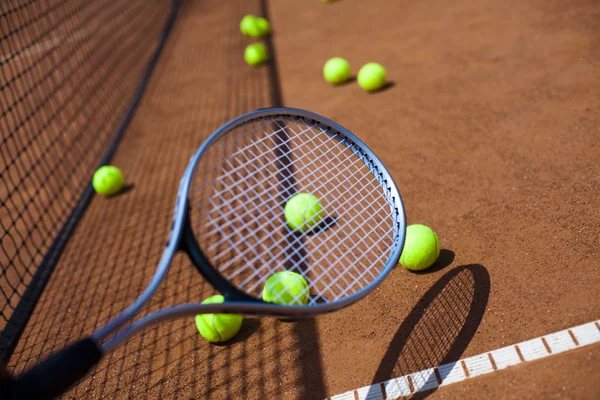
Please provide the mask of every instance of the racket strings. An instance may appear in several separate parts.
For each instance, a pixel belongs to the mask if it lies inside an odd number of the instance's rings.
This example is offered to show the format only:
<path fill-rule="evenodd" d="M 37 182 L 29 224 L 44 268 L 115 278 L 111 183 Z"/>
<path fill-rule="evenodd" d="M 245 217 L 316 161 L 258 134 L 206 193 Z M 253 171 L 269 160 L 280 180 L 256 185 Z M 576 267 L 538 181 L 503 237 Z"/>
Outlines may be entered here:
<path fill-rule="evenodd" d="M 265 206 L 269 200 L 259 200 L 263 197 L 263 194 L 259 192 L 253 197 L 249 197 L 246 195 L 245 199 L 246 203 L 242 203 L 235 208 L 230 208 L 228 214 L 221 214 L 220 216 L 224 218 L 230 218 L 232 214 L 236 214 L 242 212 L 246 209 L 245 213 L 241 215 L 242 218 L 251 217 L 252 213 L 263 206 Z M 206 235 L 210 235 L 217 234 L 221 227 L 220 225 L 216 224 L 216 229 L 213 231 L 207 232 Z M 258 181 L 255 185 L 249 189 L 253 189 L 262 186 L 262 182 Z M 307 178 L 316 178 L 317 168 Z M 256 204 L 256 208 L 248 208 L 247 204 Z M 313 190 L 321 190 L 323 186 L 319 187 L 313 187 Z M 226 224 L 233 224 L 234 220 L 230 219 Z M 264 179 L 270 179 L 275 176 L 265 176 Z M 246 179 L 254 178 L 249 175 L 245 175 Z M 363 171 L 365 176 L 370 173 L 368 170 L 367 171 Z M 216 208 L 212 210 L 219 213 L 219 209 Z M 225 191 L 230 191 L 232 187 L 228 187 Z M 349 165 L 346 170 L 350 169 L 353 165 Z M 341 185 L 349 182 L 340 182 Z M 225 193 L 216 193 L 217 196 Z M 360 161 L 354 161 L 353 163 L 355 164 Z M 212 250 L 212 247 L 206 250 Z M 348 172 L 346 171 L 339 171 L 342 172 Z M 318 165 L 314 165 L 318 168 Z"/>
<path fill-rule="evenodd" d="M 293 245 L 297 244 L 298 240 L 297 238 L 294 242 L 289 245 L 288 246 L 288 247 L 292 247 Z M 246 259 L 247 262 L 252 262 L 255 260 L 250 260 Z M 363 201 L 366 199 L 362 198 L 364 199 L 358 199 L 359 201 Z M 240 244 L 241 243 L 235 243 L 234 246 L 236 246 Z M 241 285 L 244 286 L 244 284 L 247 282 L 242 282 Z M 232 278 L 231 274 L 230 277 L 231 278 Z M 342 205 L 345 206 L 345 204 Z M 318 264 L 318 259 L 317 262 Z M 285 250 L 287 250 L 286 248 Z M 326 270 L 325 272 L 327 272 Z M 343 274 L 342 276 L 344 276 Z M 360 225 L 359 226 L 360 228 Z M 360 242 L 359 243 L 360 245 Z"/>
<path fill-rule="evenodd" d="M 313 295 L 309 302 L 338 300 L 358 292 L 376 278 L 385 266 L 393 243 L 396 219 L 390 207 L 390 191 L 367 155 L 350 141 L 328 127 L 298 118 L 265 118 L 237 128 L 227 133 L 209 148 L 196 169 L 189 196 L 192 209 L 192 223 L 198 242 L 215 268 L 234 285 L 258 298 L 266 281 L 273 273 L 290 268 L 306 277 Z M 283 212 L 286 200 L 300 192 L 312 193 L 322 202 L 326 218 L 313 232 L 297 233 L 287 227 Z"/>
<path fill-rule="evenodd" d="M 233 168 L 230 170 L 222 170 L 223 173 L 217 181 L 223 181 L 230 178 L 233 185 L 239 184 L 234 174 L 238 172 L 242 172 L 246 174 L 244 178 L 248 179 L 260 173 L 269 168 L 272 164 L 266 163 L 263 167 L 257 168 L 248 168 L 247 165 L 260 160 L 261 154 L 252 159 L 248 159 L 245 153 L 237 151 L 233 154 L 223 161 Z M 258 147 L 262 143 L 269 141 L 274 142 L 273 136 L 282 132 L 283 128 L 274 131 L 272 135 L 265 136 L 265 138 L 257 140 L 255 145 L 249 145 L 244 148 L 249 151 L 251 147 Z M 232 163 L 238 154 L 244 157 L 244 163 L 238 167 L 233 167 Z M 292 150 L 288 150 L 286 153 L 282 153 L 279 157 L 280 160 L 286 159 L 290 164 L 294 161 L 289 157 L 292 153 Z M 223 190 L 215 192 L 213 196 L 217 197 L 227 194 L 232 186 L 226 186 Z M 315 136 L 307 138 L 307 144 L 313 144 L 320 137 Z M 276 151 L 287 146 L 284 144 L 276 144 L 271 151 Z M 265 183 L 262 181 L 257 181 L 256 185 L 250 189 L 260 187 Z M 303 158 L 308 157 L 312 154 L 304 154 L 295 162 L 300 162 Z M 305 129 L 296 135 L 299 136 L 306 133 L 309 129 Z M 215 183 L 216 181 L 205 183 L 205 186 L 209 186 Z M 290 178 L 282 180 L 282 183 L 289 183 Z M 266 153 L 271 150 L 267 146 Z M 328 143 L 320 142 L 318 143 L 325 145 Z M 262 197 L 262 191 L 257 196 Z M 328 138 L 333 141 L 336 139 Z M 217 166 L 212 168 L 216 170 Z M 240 170 L 244 167 L 244 171 Z M 314 158 L 316 162 L 317 157 Z"/>
<path fill-rule="evenodd" d="M 287 254 L 291 257 L 298 256 L 302 257 L 301 262 L 309 260 L 307 256 L 301 256 L 300 253 L 301 236 L 297 236 L 283 249 L 276 241 L 276 244 L 264 250 L 271 254 L 271 250 L 278 249 L 280 254 Z M 250 280 L 257 277 L 261 274 L 268 272 L 264 270 L 269 268 L 268 264 L 264 264 L 252 274 L 243 281 L 238 284 L 243 287 L 249 284 L 248 290 L 253 293 L 258 281 L 253 285 L 250 284 Z M 346 233 L 351 235 L 356 234 L 362 237 L 355 245 L 356 247 L 364 243 L 367 251 L 376 250 L 380 252 L 380 248 L 373 249 L 374 245 L 368 246 L 366 239 L 368 237 L 359 233 L 367 234 L 359 225 L 351 231 Z M 330 256 L 334 256 L 335 247 L 330 247 L 330 249 L 313 262 L 317 265 L 326 260 Z M 338 260 L 342 260 L 349 256 L 352 248 L 347 247 L 342 244 L 339 248 L 346 251 L 334 259 Z M 328 278 L 335 283 L 336 281 L 332 276 L 328 274 L 329 269 L 325 269 L 323 274 L 315 276 L 313 279 L 320 282 L 322 278 Z M 352 271 L 347 267 L 340 276 L 342 280 L 347 275 L 352 279 Z M 235 279 L 240 271 L 238 269 L 228 276 L 229 281 Z M 260 260 L 256 257 L 253 259 L 245 259 L 246 262 L 253 263 Z M 339 286 L 341 294 L 346 294 L 347 290 L 345 290 Z M 371 274 L 370 278 L 374 279 L 375 277 L 368 268 L 365 270 Z M 230 262 L 230 265 L 223 265 L 224 270 L 234 262 Z M 235 246 L 242 244 L 238 242 L 231 245 Z M 354 287 L 354 285 L 347 285 L 347 287 Z M 357 283 L 357 278 L 352 281 Z M 239 255 L 244 257 L 244 254 Z"/>
<path fill-rule="evenodd" d="M 229 214 L 237 214 L 246 209 L 245 213 L 241 215 L 242 218 L 251 217 L 252 213 L 266 204 L 268 200 L 261 202 L 260 198 L 263 197 L 263 193 L 259 192 L 253 197 L 249 197 L 245 194 L 245 202 L 241 202 L 236 208 L 230 208 L 229 213 L 219 215 L 222 217 L 230 220 L 224 225 L 232 225 L 235 221 L 229 218 L 232 216 Z M 207 232 L 206 235 L 213 235 L 218 233 L 222 226 L 213 222 L 214 226 L 216 227 L 215 230 Z M 340 173 L 350 172 L 349 169 L 361 161 L 357 159 L 354 161 L 342 171 L 337 171 Z M 216 196 L 222 195 L 231 190 L 232 186 L 227 186 L 224 191 L 215 193 Z M 315 168 L 311 174 L 304 178 L 314 178 L 319 169 Z M 360 177 L 365 177 L 371 172 L 367 169 L 363 167 L 363 175 Z M 262 181 L 257 181 L 255 185 L 251 187 L 251 189 L 262 186 Z M 338 182 L 338 187 L 349 183 L 347 177 L 344 182 Z M 255 204 L 256 208 L 248 208 L 247 204 Z M 248 175 L 245 175 L 246 180 L 252 178 L 252 174 Z M 323 187 L 313 187 L 314 190 L 321 190 Z M 219 212 L 219 208 L 214 208 L 213 212 Z M 206 250 L 212 250 L 212 247 L 218 244 L 218 242 Z M 313 163 L 316 168 L 320 166 L 314 162 Z M 273 176 L 267 177 L 262 177 L 268 179 L 273 178 Z M 302 159 L 297 160 L 302 164 Z M 345 160 L 337 160 L 336 161 L 342 162 Z M 337 190 L 334 186 L 332 190 Z M 356 171 L 351 173 L 356 174 Z M 360 189 L 366 189 L 364 187 Z M 365 199 L 361 199 L 363 202 Z"/>
<path fill-rule="evenodd" d="M 247 188 L 249 191 L 260 188 L 264 185 L 264 181 L 272 179 L 280 172 L 276 171 L 270 175 L 264 175 L 263 172 L 269 168 L 272 164 L 257 169 L 257 171 L 253 172 L 245 168 L 244 173 L 244 177 L 246 181 L 253 180 L 255 183 Z M 265 197 L 263 191 L 256 191 L 254 197 L 248 197 L 246 200 L 253 203 L 258 202 L 258 206 L 264 206 L 270 199 L 260 199 Z M 223 190 L 214 193 L 214 196 L 220 196 L 225 195 L 230 192 L 232 186 L 236 186 L 240 183 L 232 179 L 231 185 L 227 185 Z M 230 213 L 237 213 L 246 208 L 248 203 L 240 203 L 237 207 L 230 209 Z M 281 184 L 291 183 L 292 177 L 288 177 L 288 178 L 280 180 Z M 317 178 L 317 169 L 315 168 L 314 172 L 306 178 Z M 259 173 L 262 173 L 261 180 L 257 180 L 255 176 Z M 280 156 L 282 158 L 288 158 L 288 154 Z M 217 232 L 207 232 L 207 235 L 215 234 Z M 232 165 L 230 160 L 225 161 L 228 165 Z M 291 172 L 288 168 L 284 168 L 283 171 Z M 234 221 L 230 219 L 229 223 L 232 224 Z M 230 171 L 227 171 L 225 175 L 229 175 Z M 298 159 L 297 162 L 302 162 L 302 159 Z M 304 154 L 303 158 L 309 156 Z M 223 217 L 229 217 L 227 214 Z"/>
<path fill-rule="evenodd" d="M 302 241 L 302 236 L 298 235 L 294 237 L 293 242 L 289 244 L 285 249 L 281 249 L 281 254 L 288 250 L 289 247 L 292 247 Z M 334 209 L 334 214 L 336 210 L 344 209 L 346 207 L 351 206 L 350 201 L 346 200 Z M 360 223 L 354 230 L 350 232 L 346 232 L 346 234 L 360 233 L 364 234 L 368 233 L 362 229 Z M 328 256 L 330 252 L 334 251 L 337 248 L 333 247 L 328 250 L 329 251 L 321 256 L 324 258 Z M 322 229 L 326 229 L 332 226 L 334 223 L 330 222 L 325 225 Z M 273 222 L 278 217 L 274 216 L 269 222 Z M 230 279 L 236 276 L 234 275 L 230 275 Z M 234 244 L 238 245 L 242 243 L 238 242 Z M 317 264 L 321 259 L 317 260 Z M 368 236 L 363 236 L 364 239 Z M 362 199 L 355 199 L 359 201 Z M 343 242 L 341 246 L 343 249 Z M 362 232 L 358 232 L 359 229 Z M 242 282 L 243 284 L 247 282 Z"/>
<path fill-rule="evenodd" d="M 257 210 L 260 206 L 265 204 L 258 204 L 259 207 L 253 208 L 247 208 L 246 212 L 241 217 L 243 218 L 247 217 L 251 219 L 246 222 L 244 226 L 240 227 L 241 229 L 245 228 L 253 222 L 257 222 L 257 219 L 252 217 L 253 212 Z M 241 212 L 242 206 L 232 210 L 230 209 L 229 213 L 221 214 L 222 219 L 229 219 L 229 221 L 225 224 L 231 224 L 234 222 L 230 218 L 232 214 Z M 350 207 L 349 200 L 357 200 L 364 204 L 366 197 L 356 199 L 349 199 L 344 202 L 346 203 L 339 204 L 334 212 L 345 207 Z M 208 235 L 213 235 L 218 233 L 222 233 L 221 226 L 220 224 L 215 223 L 215 220 L 211 220 L 211 225 L 215 227 L 215 230 L 208 232 Z M 245 196 L 243 204 L 257 204 L 255 203 L 260 194 L 254 198 L 249 198 Z M 229 241 L 229 243 L 235 247 L 241 245 L 241 240 L 244 240 L 244 237 L 240 237 L 240 242 L 232 243 L 229 237 L 224 236 L 223 241 Z M 207 249 L 209 251 L 213 250 L 213 248 L 223 243 L 221 242 L 217 242 Z M 275 216 L 273 216 L 274 218 L 267 222 L 274 227 L 273 223 L 275 219 L 279 219 Z M 337 186 L 342 186 L 348 183 L 346 182 L 339 182 Z M 221 254 L 215 257 L 215 262 L 223 255 Z M 318 191 L 322 189 L 321 187 L 318 187 L 313 190 Z M 293 244 L 297 244 L 299 239 L 295 239 Z M 228 279 L 232 279 L 236 275 L 230 275 Z M 369 195 L 373 194 L 374 190 L 368 193 Z M 226 269 L 229 265 L 222 265 Z M 256 228 L 258 230 L 262 229 L 260 226 Z M 241 285 L 243 286 L 246 282 L 242 282 Z M 371 173 L 367 169 L 366 173 Z M 358 189 L 367 189 L 363 187 Z M 337 194 L 342 195 L 342 192 Z M 257 232 L 251 232 L 252 234 Z M 250 260 L 251 263 L 254 260 Z M 360 214 L 358 217 L 360 218 Z"/>
<path fill-rule="evenodd" d="M 248 261 L 247 258 L 246 261 Z M 236 245 L 238 244 L 233 244 Z"/>

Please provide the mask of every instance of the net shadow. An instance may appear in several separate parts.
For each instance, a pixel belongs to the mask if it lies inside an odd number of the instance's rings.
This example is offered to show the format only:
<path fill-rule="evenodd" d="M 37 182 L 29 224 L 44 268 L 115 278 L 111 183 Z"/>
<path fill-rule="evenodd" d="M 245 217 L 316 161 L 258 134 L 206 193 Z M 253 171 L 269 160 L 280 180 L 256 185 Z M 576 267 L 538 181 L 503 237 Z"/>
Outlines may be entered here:
<path fill-rule="evenodd" d="M 302 349 L 300 367 L 300 380 L 305 383 L 300 386 L 300 392 L 297 399 L 326 398 L 326 388 L 323 371 L 316 323 L 314 318 L 293 323 L 295 338 Z M 283 106 L 283 100 L 279 77 L 279 70 L 276 56 L 272 58 L 269 73 L 272 106 L 278 107 Z M 290 187 L 283 186 L 283 195 L 280 199 L 282 206 L 291 193 L 295 193 L 295 181 Z M 261 0 L 260 6 L 263 17 L 270 21 L 270 12 L 267 0 Z M 283 154 L 289 152 L 289 136 L 286 131 L 282 131 L 282 136 L 278 138 L 280 142 L 285 143 L 285 148 L 281 150 Z M 266 41 L 267 48 L 270 54 L 276 55 L 275 45 L 270 35 Z M 285 163 L 279 167 L 283 171 L 280 180 L 287 182 L 290 174 L 287 169 Z M 299 265 L 301 260 L 305 259 L 304 248 L 298 259 L 290 261 Z M 285 158 L 277 157 L 280 162 Z"/>
<path fill-rule="evenodd" d="M 316 323 L 314 319 L 307 319 L 298 321 L 287 321 L 294 324 L 294 335 L 300 343 L 309 343 L 313 346 L 304 346 L 302 361 L 299 365 L 303 382 L 312 382 L 302 386 L 299 398 L 306 399 L 326 398 L 326 390 L 323 373 Z M 293 195 L 299 192 L 294 174 L 294 167 L 291 159 L 282 155 L 291 153 L 290 138 L 286 129 L 279 129 L 273 127 L 274 131 L 278 132 L 276 144 L 277 152 L 278 169 L 280 173 L 279 179 L 282 183 L 281 194 L 279 200 L 283 209 L 285 202 Z M 285 235 L 287 243 L 286 269 L 305 275 L 309 272 L 306 264 L 307 254 L 304 242 L 294 240 L 292 236 Z"/>

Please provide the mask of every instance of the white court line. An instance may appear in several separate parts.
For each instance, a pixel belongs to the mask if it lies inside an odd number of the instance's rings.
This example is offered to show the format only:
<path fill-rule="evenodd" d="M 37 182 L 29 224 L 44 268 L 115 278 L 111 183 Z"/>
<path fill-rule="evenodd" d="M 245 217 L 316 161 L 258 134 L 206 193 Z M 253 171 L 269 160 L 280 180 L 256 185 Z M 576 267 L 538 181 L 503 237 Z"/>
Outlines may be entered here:
<path fill-rule="evenodd" d="M 425 391 L 498 371 L 522 363 L 543 358 L 600 342 L 600 319 L 568 329 L 546 335 L 520 343 L 484 353 L 446 364 L 367 386 L 330 397 L 329 400 L 389 400 L 398 399 L 418 392 Z"/>

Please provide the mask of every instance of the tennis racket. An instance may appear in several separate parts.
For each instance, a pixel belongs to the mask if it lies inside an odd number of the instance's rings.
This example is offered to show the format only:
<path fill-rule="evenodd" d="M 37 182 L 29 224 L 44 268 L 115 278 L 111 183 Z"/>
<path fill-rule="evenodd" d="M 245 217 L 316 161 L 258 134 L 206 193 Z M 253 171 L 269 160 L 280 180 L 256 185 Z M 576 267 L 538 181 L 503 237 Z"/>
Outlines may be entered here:
<path fill-rule="evenodd" d="M 331 120 L 304 110 L 289 108 L 267 108 L 248 113 L 228 122 L 211 135 L 191 158 L 180 182 L 168 241 L 151 281 L 140 297 L 117 317 L 88 337 L 66 347 L 19 376 L 3 380 L 3 398 L 52 398 L 65 392 L 87 374 L 110 351 L 142 329 L 172 319 L 210 313 L 229 313 L 270 316 L 291 319 L 312 317 L 344 308 L 361 299 L 377 287 L 398 262 L 404 243 L 406 227 L 404 207 L 397 187 L 388 171 L 372 151 L 352 133 Z M 219 304 L 182 304 L 133 320 L 156 291 L 166 275 L 172 259 L 177 252 L 185 252 L 197 269 L 226 300 Z M 279 271 L 291 271 L 302 275 L 308 283 L 308 301 L 282 304 L 275 299 L 263 301 L 262 291 L 267 280 Z M 310 193 L 318 199 L 322 208 L 322 218 L 308 229 L 293 229 L 284 216 L 284 208 L 289 199 L 300 193 Z"/>

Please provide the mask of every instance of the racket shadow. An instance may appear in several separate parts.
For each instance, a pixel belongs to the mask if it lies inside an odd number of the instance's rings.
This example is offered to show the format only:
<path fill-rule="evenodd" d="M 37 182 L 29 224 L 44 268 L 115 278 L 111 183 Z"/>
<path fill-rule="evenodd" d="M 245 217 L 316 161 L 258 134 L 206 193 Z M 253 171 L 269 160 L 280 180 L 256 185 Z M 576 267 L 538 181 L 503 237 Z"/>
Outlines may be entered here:
<path fill-rule="evenodd" d="M 365 397 L 376 396 L 374 392 L 379 390 L 388 397 L 394 398 L 396 394 L 409 390 L 413 393 L 408 398 L 422 399 L 432 394 L 447 375 L 437 369 L 429 369 L 459 360 L 475 334 L 482 320 L 488 301 L 490 290 L 490 277 L 486 268 L 478 264 L 455 267 L 441 277 L 425 294 L 417 303 L 396 332 L 373 378 L 373 392 Z M 393 379 L 426 370 L 430 371 L 409 378 L 404 383 Z"/>

